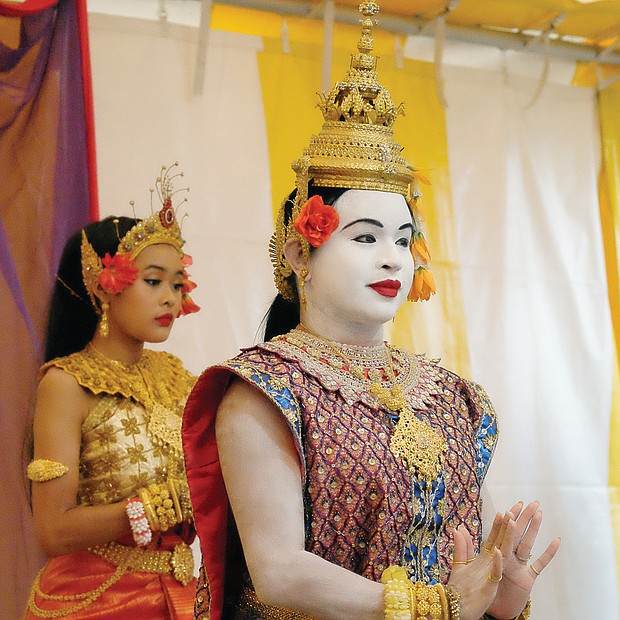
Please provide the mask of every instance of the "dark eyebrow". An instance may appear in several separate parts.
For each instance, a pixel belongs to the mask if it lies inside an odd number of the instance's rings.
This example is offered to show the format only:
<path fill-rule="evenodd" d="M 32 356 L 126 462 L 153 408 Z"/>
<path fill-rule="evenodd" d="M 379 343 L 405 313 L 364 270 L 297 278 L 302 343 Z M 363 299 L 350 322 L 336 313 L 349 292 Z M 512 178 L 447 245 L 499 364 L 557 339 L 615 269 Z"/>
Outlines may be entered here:
<path fill-rule="evenodd" d="M 351 222 L 343 227 L 342 230 L 344 230 L 358 223 L 366 223 L 375 226 L 379 228 L 384 228 L 383 224 L 379 221 L 371 218 L 361 218 Z M 402 230 L 409 229 L 414 233 L 414 228 L 412 223 L 406 223 L 400 226 L 398 230 Z"/>
<path fill-rule="evenodd" d="M 152 264 L 143 268 L 143 270 L 155 269 L 161 272 L 165 272 L 166 270 L 165 268 L 159 265 L 153 264 Z M 183 275 L 183 270 L 178 270 L 175 275 Z"/>
<path fill-rule="evenodd" d="M 380 228 L 384 228 L 383 224 L 379 221 L 371 218 L 361 218 L 351 222 L 343 227 L 342 230 L 344 230 L 358 223 L 365 223 L 373 225 Z"/>

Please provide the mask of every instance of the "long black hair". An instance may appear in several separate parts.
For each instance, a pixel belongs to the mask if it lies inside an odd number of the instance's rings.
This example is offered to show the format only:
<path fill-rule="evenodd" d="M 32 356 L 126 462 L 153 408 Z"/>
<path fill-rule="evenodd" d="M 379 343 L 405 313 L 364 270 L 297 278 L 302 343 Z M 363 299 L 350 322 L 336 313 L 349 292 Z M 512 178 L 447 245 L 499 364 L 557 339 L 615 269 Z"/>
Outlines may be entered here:
<path fill-rule="evenodd" d="M 76 232 L 66 243 L 62 254 L 49 309 L 45 348 L 45 361 L 64 356 L 82 350 L 95 334 L 99 319 L 97 312 L 93 306 L 83 281 L 81 255 L 82 230 L 84 230 L 88 240 L 97 254 L 102 258 L 108 253 L 112 256 L 116 253 L 120 240 L 139 220 L 125 217 L 109 216 L 103 220 L 91 223 Z"/>
<path fill-rule="evenodd" d="M 298 325 L 300 318 L 300 310 L 295 275 L 294 273 L 289 276 L 287 280 L 295 294 L 295 301 L 289 302 L 278 292 L 263 320 L 264 328 L 264 340 L 268 341 L 274 337 L 286 333 Z M 308 198 L 319 194 L 325 204 L 334 206 L 335 201 L 349 188 L 333 188 L 314 186 L 311 181 L 308 186 Z M 284 226 L 288 225 L 292 215 L 292 210 L 297 193 L 296 188 L 287 198 L 284 207 Z M 315 249 L 311 245 L 310 252 Z"/>

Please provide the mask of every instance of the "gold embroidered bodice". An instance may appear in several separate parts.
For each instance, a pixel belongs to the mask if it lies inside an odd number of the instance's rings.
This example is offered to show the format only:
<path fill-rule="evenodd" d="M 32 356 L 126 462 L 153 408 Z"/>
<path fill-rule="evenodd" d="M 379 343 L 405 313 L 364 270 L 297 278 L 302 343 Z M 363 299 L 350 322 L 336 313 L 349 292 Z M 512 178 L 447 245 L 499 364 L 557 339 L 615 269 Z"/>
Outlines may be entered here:
<path fill-rule="evenodd" d="M 129 366 L 105 357 L 90 346 L 81 352 L 53 360 L 42 368 L 42 374 L 51 366 L 60 368 L 75 377 L 79 384 L 101 398 L 82 423 L 82 440 L 80 462 L 78 501 L 80 505 L 94 505 L 111 503 L 136 495 L 138 489 L 150 484 L 164 482 L 170 478 L 181 481 L 182 487 L 186 488 L 181 437 L 181 424 L 184 405 L 196 378 L 184 369 L 179 359 L 167 353 L 145 350 L 141 360 Z"/>

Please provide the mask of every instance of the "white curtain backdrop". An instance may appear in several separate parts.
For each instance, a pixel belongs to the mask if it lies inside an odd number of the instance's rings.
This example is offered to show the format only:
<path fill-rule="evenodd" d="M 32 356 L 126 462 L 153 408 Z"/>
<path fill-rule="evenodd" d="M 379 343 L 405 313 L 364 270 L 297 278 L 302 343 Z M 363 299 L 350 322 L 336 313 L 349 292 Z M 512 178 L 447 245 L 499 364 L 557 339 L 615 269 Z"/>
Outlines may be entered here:
<path fill-rule="evenodd" d="M 533 596 L 533 618 L 618 618 L 614 551 L 607 491 L 612 343 L 596 186 L 599 156 L 595 101 L 591 90 L 548 82 L 535 104 L 527 109 L 536 80 L 460 67 L 446 70 L 447 118 L 450 166 L 473 376 L 488 389 L 499 414 L 501 434 L 488 482 L 496 508 L 505 509 L 518 499 L 541 499 L 544 516 L 541 541 L 560 535 L 563 540 L 558 557 L 542 576 Z M 597 601 L 593 617 L 592 601 Z"/>
<path fill-rule="evenodd" d="M 451 181 L 461 263 L 472 377 L 487 388 L 500 415 L 501 439 L 490 474 L 489 487 L 496 509 L 506 510 L 516 499 L 541 499 L 545 517 L 541 540 L 563 536 L 558 558 L 539 580 L 534 594 L 532 619 L 571 620 L 594 617 L 604 620 L 618 619 L 618 602 L 607 490 L 608 441 L 611 386 L 611 334 L 596 191 L 599 151 L 594 91 L 566 84 L 567 66 L 555 67 L 537 102 L 525 109 L 536 91 L 540 65 L 496 50 L 447 47 L 444 68 Z M 197 28 L 91 13 L 90 19 L 101 215 L 131 213 L 128 201 L 135 198 L 137 217 L 150 213 L 148 187 L 152 187 L 160 165 L 179 160 L 190 189 L 183 229 L 195 263 L 190 272 L 199 285 L 194 297 L 204 310 L 178 322 L 165 348 L 179 355 L 194 373 L 252 343 L 274 291 L 266 247 L 272 228 L 268 149 L 256 55 L 263 45 L 259 38 L 211 31 L 203 95 L 192 95 Z M 407 45 L 407 55 L 425 58 L 424 41 Z"/>

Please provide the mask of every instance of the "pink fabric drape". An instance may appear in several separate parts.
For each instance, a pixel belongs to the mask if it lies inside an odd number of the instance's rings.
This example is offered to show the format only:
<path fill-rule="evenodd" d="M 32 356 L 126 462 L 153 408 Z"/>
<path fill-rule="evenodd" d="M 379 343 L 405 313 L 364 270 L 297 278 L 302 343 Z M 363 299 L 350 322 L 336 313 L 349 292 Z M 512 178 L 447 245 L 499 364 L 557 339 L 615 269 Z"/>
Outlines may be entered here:
<path fill-rule="evenodd" d="M 28 0 L 23 4 L 0 3 L 0 171 L 0 297 L 3 301 L 0 313 L 0 459 L 0 526 L 3 534 L 0 540 L 0 596 L 3 618 L 20 618 L 30 584 L 43 559 L 36 547 L 28 499 L 29 489 L 24 472 L 30 449 L 29 438 L 36 387 L 36 371 L 41 361 L 48 300 L 62 248 L 71 233 L 97 215 L 92 102 L 86 21 L 86 4 L 84 0 Z"/>

